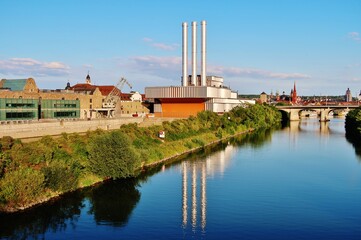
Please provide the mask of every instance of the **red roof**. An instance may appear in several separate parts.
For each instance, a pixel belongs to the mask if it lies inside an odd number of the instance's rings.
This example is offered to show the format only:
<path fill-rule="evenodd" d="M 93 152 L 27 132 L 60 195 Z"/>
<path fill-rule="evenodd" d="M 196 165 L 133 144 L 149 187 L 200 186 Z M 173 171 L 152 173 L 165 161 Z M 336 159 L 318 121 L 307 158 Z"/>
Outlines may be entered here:
<path fill-rule="evenodd" d="M 108 85 L 93 85 L 85 83 L 80 84 L 78 83 L 70 88 L 70 89 L 75 91 L 76 92 L 80 92 L 89 91 L 92 93 L 94 92 L 96 88 L 98 88 L 103 96 L 107 96 L 115 87 L 116 86 Z M 116 93 L 114 94 L 118 95 L 122 93 L 121 92 L 120 90 L 116 88 Z"/>

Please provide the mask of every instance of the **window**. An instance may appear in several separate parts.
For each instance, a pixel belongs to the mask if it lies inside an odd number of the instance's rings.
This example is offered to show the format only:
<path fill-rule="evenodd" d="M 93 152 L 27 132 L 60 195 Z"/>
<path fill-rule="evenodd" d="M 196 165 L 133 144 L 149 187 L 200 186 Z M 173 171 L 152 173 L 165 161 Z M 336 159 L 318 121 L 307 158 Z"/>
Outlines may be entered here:
<path fill-rule="evenodd" d="M 55 118 L 64 117 L 76 117 L 76 111 L 63 111 L 65 112 L 61 111 L 63 112 L 54 112 L 54 116 Z"/>
<path fill-rule="evenodd" d="M 92 103 L 92 99 L 90 97 L 90 103 Z"/>
<path fill-rule="evenodd" d="M 34 118 L 35 115 L 34 112 L 7 112 L 6 114 L 6 118 L 9 119 L 25 119 Z"/>

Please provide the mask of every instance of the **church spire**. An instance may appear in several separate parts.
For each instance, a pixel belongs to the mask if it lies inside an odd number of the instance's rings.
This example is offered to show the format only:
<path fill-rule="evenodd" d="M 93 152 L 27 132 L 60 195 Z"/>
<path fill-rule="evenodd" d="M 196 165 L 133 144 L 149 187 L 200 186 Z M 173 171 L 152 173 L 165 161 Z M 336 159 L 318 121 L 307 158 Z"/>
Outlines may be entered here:
<path fill-rule="evenodd" d="M 296 88 L 296 84 L 294 81 L 294 86 L 292 94 L 292 103 L 295 103 L 293 104 L 297 103 L 297 93 Z"/>
<path fill-rule="evenodd" d="M 91 79 L 89 74 L 89 70 L 88 73 L 86 77 L 86 82 L 87 84 L 91 84 Z"/>

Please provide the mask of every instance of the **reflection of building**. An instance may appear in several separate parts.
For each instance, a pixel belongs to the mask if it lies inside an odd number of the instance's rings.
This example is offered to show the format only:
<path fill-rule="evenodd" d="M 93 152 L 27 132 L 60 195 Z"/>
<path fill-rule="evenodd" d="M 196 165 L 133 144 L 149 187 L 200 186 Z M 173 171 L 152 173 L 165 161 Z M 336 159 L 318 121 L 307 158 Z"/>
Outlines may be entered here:
<path fill-rule="evenodd" d="M 182 203 L 183 227 L 186 228 L 188 223 L 188 209 L 190 206 L 191 212 L 190 216 L 192 227 L 195 228 L 198 226 L 198 181 L 197 170 L 201 170 L 200 195 L 200 217 L 201 227 L 204 231 L 206 224 L 206 207 L 207 203 L 206 196 L 206 162 L 193 163 L 189 162 L 182 162 L 183 169 L 182 174 L 182 196 L 183 200 Z M 190 170 L 191 180 L 191 197 L 190 195 L 191 205 L 188 204 L 188 170 Z"/>
<path fill-rule="evenodd" d="M 194 229 L 200 226 L 203 232 L 205 230 L 207 214 L 207 176 L 213 176 L 217 173 L 223 174 L 230 161 L 233 153 L 234 155 L 234 146 L 228 145 L 224 150 L 218 151 L 204 159 L 197 161 L 184 161 L 182 165 L 182 223 L 184 228 L 186 228 L 190 220 L 192 229 Z"/>

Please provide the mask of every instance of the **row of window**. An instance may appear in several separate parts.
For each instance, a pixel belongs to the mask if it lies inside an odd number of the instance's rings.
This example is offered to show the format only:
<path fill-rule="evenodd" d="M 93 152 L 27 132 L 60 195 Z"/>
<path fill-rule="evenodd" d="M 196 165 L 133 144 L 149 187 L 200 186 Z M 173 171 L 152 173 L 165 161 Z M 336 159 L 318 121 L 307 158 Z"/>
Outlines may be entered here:
<path fill-rule="evenodd" d="M 59 104 L 54 104 L 54 108 L 75 108 L 78 106 L 75 104 L 63 104 L 59 103 L 61 104 L 57 103 Z"/>
<path fill-rule="evenodd" d="M 6 114 L 6 118 L 7 120 L 18 119 L 32 119 L 36 118 L 35 113 L 36 112 L 7 112 Z"/>
<path fill-rule="evenodd" d="M 35 106 L 35 104 L 31 103 L 7 103 L 4 105 L 8 108 L 34 108 Z"/>
<path fill-rule="evenodd" d="M 31 119 L 35 119 L 38 117 L 35 111 L 31 112 L 6 112 L 5 114 L 6 118 L 2 120 L 12 120 Z M 58 112 L 54 112 L 46 114 L 45 113 L 46 117 L 44 117 L 44 112 L 42 112 L 41 117 L 42 118 L 52 118 L 50 117 L 57 118 L 78 118 L 79 116 L 79 111 L 60 111 Z"/>

